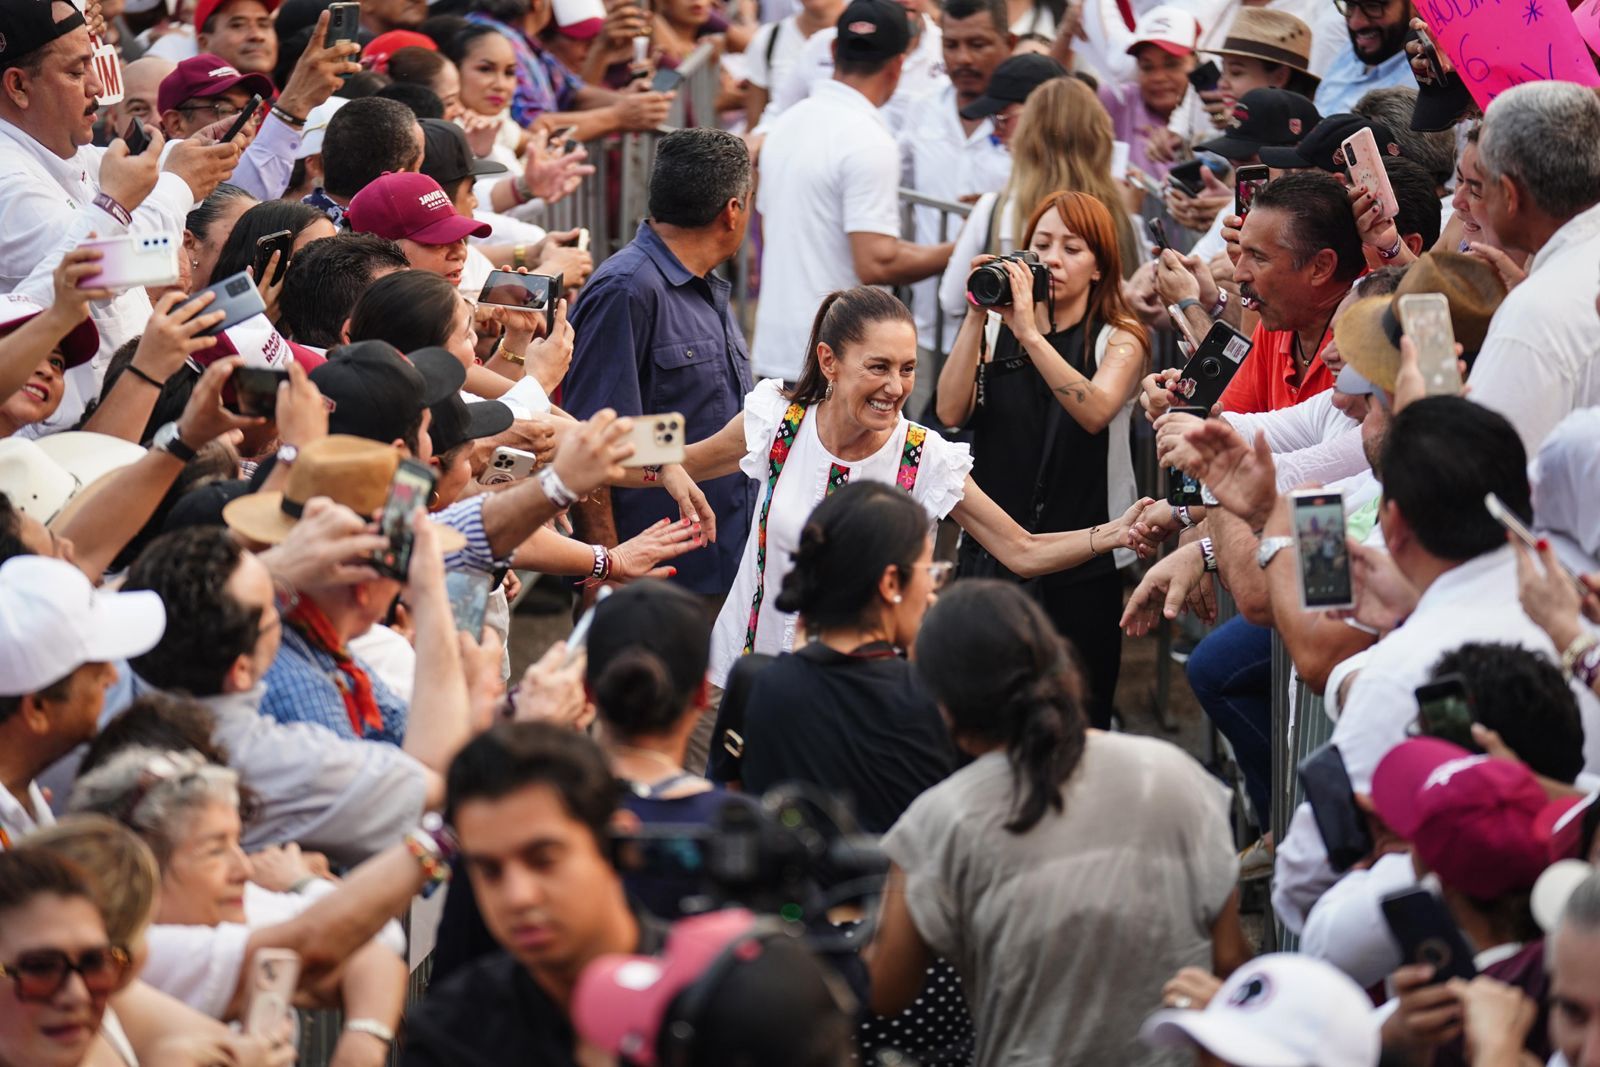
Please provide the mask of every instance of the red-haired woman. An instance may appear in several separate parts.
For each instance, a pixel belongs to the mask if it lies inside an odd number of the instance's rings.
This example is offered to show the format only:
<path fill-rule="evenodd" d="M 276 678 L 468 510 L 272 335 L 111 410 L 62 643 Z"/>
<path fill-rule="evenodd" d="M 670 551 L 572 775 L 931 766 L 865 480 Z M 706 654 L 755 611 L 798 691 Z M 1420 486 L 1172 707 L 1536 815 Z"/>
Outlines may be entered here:
<path fill-rule="evenodd" d="M 1129 440 L 1129 411 L 1149 360 L 1148 335 L 1121 295 L 1122 266 L 1114 218 L 1101 201 L 1087 193 L 1058 191 L 1043 198 L 1032 211 L 1021 247 L 1034 253 L 1048 274 L 1048 298 L 1036 300 L 1034 274 L 1020 262 L 1003 263 L 1011 282 L 1011 304 L 989 310 L 972 303 L 938 381 L 937 410 L 942 424 L 971 430 L 975 479 L 1014 520 L 1032 533 L 1089 528 L 1123 512 L 1136 498 Z M 1060 632 L 1078 649 L 1089 684 L 1091 723 L 1102 728 L 1109 724 L 1120 659 L 1121 582 L 1116 570 L 1134 561 L 1134 553 L 1120 549 L 1076 568 L 1037 579 L 1029 584 Z M 963 539 L 959 559 L 962 575 L 1015 577 L 970 537 Z M 974 269 L 992 257 L 974 259 Z"/>

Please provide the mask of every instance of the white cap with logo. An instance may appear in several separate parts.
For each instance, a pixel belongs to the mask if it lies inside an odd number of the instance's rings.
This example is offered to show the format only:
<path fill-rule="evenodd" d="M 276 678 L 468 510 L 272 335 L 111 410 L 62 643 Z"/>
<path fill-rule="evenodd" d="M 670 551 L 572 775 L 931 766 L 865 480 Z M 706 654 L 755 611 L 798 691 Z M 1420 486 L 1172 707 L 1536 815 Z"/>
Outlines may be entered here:
<path fill-rule="evenodd" d="M 15 556 L 0 567 L 0 696 L 18 696 L 39 691 L 64 678 L 84 664 L 122 660 L 148 652 L 160 640 L 165 628 L 165 607 L 158 593 L 147 591 L 116 593 L 97 591 L 78 567 L 52 557 Z"/>
<path fill-rule="evenodd" d="M 1141 1028 L 1141 1038 L 1154 1047 L 1200 1046 L 1215 1057 L 1237 1067 L 1376 1067 L 1381 1049 L 1380 1025 L 1367 995 L 1350 977 L 1324 961 L 1296 954 L 1265 954 L 1234 971 L 1203 1010 L 1163 1009 L 1152 1014 Z"/>

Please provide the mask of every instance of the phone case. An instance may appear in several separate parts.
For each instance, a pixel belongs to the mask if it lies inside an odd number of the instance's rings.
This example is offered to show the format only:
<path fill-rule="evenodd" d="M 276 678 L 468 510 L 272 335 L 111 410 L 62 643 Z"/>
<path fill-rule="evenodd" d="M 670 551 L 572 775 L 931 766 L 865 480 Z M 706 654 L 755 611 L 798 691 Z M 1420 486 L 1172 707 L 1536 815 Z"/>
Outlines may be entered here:
<path fill-rule="evenodd" d="M 1221 322 L 1216 322 L 1211 328 L 1172 386 L 1172 392 L 1187 405 L 1209 411 L 1219 400 L 1252 347 L 1249 338 Z"/>
<path fill-rule="evenodd" d="M 1385 920 L 1401 949 L 1405 964 L 1428 963 L 1435 967 L 1433 985 L 1456 977 L 1468 982 L 1477 975 L 1473 952 L 1442 902 L 1426 889 L 1414 889 L 1387 896 L 1380 902 Z"/>
<path fill-rule="evenodd" d="M 1405 335 L 1410 337 L 1417 350 L 1419 367 L 1424 379 L 1426 395 L 1459 395 L 1462 385 L 1454 347 L 1455 342 L 1448 298 L 1439 293 L 1404 294 L 1398 300 L 1398 313 Z"/>
<path fill-rule="evenodd" d="M 200 332 L 202 336 L 214 336 L 256 315 L 265 313 L 266 307 L 248 272 L 241 271 L 207 287 L 185 303 L 191 303 L 207 292 L 215 292 L 216 298 L 205 310 L 205 314 L 220 310 L 225 312 L 224 319 L 216 325 Z"/>
<path fill-rule="evenodd" d="M 684 457 L 684 418 L 679 412 L 635 416 L 629 438 L 635 449 L 634 454 L 622 462 L 623 467 L 656 466 L 682 462 Z"/>
<path fill-rule="evenodd" d="M 479 480 L 482 484 L 489 485 L 503 484 L 527 478 L 537 467 L 537 456 L 533 453 L 507 446 L 496 447 L 489 465 Z"/>
<path fill-rule="evenodd" d="M 389 548 L 378 551 L 373 561 L 376 569 L 385 574 L 404 580 L 408 577 L 414 537 L 410 524 L 411 515 L 419 508 L 424 508 L 436 482 L 436 477 L 430 468 L 414 460 L 408 459 L 402 461 L 396 470 L 379 521 L 379 533 L 390 540 Z"/>
<path fill-rule="evenodd" d="M 1383 164 L 1371 128 L 1363 128 L 1342 143 L 1345 162 L 1349 169 L 1352 184 L 1366 187 L 1379 199 L 1385 218 L 1394 219 L 1398 213 L 1398 204 Z"/>
<path fill-rule="evenodd" d="M 1235 215 L 1242 218 L 1248 214 L 1256 194 L 1270 179 L 1269 167 L 1252 165 L 1239 168 L 1236 174 Z"/>
<path fill-rule="evenodd" d="M 1347 542 L 1343 493 L 1318 490 L 1301 490 L 1291 494 L 1291 509 L 1298 557 L 1301 604 L 1305 611 L 1333 610 L 1353 607 L 1353 586 Z"/>
<path fill-rule="evenodd" d="M 292 999 L 298 980 L 301 962 L 297 952 L 287 949 L 264 948 L 257 951 L 250 963 L 250 983 L 247 1005 L 242 1019 L 244 1032 L 249 1035 L 276 1038 L 293 1012 Z"/>
<path fill-rule="evenodd" d="M 353 1 L 329 4 L 330 18 L 326 39 L 328 46 L 343 40 L 358 41 L 360 4 Z"/>
<path fill-rule="evenodd" d="M 481 636 L 488 599 L 492 591 L 491 577 L 478 571 L 448 571 L 446 575 L 446 589 L 456 630 L 471 634 L 476 640 Z"/>
<path fill-rule="evenodd" d="M 101 272 L 80 282 L 80 288 L 108 288 L 120 291 L 142 286 L 163 286 L 175 284 L 179 279 L 179 252 L 182 239 L 172 234 L 128 234 L 121 236 L 86 240 L 80 246 L 97 248 L 102 251 Z"/>
<path fill-rule="evenodd" d="M 1343 872 L 1370 853 L 1374 846 L 1365 819 L 1355 803 L 1353 790 L 1342 756 L 1337 746 L 1330 742 L 1313 751 L 1298 766 L 1298 774 L 1334 871 Z"/>

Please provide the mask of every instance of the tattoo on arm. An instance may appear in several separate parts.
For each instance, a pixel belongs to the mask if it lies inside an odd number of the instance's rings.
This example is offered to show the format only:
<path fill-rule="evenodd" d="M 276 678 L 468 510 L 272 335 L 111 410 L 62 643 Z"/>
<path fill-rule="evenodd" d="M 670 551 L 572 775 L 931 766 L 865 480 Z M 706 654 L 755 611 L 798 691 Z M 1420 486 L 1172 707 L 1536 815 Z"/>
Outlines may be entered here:
<path fill-rule="evenodd" d="M 1059 394 L 1068 397 L 1078 403 L 1083 403 L 1087 401 L 1089 394 L 1088 385 L 1079 383 L 1070 383 L 1057 387 L 1054 391 Z"/>

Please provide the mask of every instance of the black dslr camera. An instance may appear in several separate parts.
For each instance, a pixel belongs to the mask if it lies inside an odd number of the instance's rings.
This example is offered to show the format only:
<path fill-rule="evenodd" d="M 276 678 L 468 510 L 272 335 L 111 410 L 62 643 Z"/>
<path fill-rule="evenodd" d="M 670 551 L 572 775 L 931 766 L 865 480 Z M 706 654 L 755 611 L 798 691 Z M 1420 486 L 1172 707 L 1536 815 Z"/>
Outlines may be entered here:
<path fill-rule="evenodd" d="M 976 304 L 983 307 L 998 307 L 1009 306 L 1013 303 L 1010 277 L 1004 264 L 1008 261 L 1020 262 L 1029 269 L 1033 282 L 1032 298 L 1037 303 L 1047 302 L 1050 296 L 1050 276 L 1048 268 L 1042 265 L 1037 254 L 1031 251 L 1020 251 L 1009 255 L 998 257 L 979 266 L 969 276 L 967 289 Z"/>

